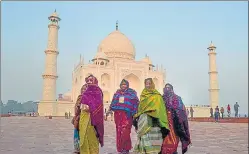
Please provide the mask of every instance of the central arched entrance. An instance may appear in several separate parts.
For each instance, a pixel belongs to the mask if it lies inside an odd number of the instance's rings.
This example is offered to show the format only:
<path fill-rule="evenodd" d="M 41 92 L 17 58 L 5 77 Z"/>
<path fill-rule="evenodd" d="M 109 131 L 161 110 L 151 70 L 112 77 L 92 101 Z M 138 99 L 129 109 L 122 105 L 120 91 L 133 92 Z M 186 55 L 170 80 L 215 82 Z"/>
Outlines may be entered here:
<path fill-rule="evenodd" d="M 109 104 L 111 100 L 110 99 L 110 93 L 107 91 L 103 91 L 103 102 L 104 104 L 108 102 Z"/>
<path fill-rule="evenodd" d="M 110 88 L 111 85 L 110 82 L 111 84 L 110 79 L 111 79 L 109 74 L 105 73 L 101 75 L 101 86 L 104 88 Z"/>
<path fill-rule="evenodd" d="M 131 74 L 128 75 L 123 78 L 126 79 L 129 83 L 129 87 L 133 89 L 137 92 L 138 96 L 141 92 L 141 86 L 139 78 L 135 75 L 131 73 Z"/>

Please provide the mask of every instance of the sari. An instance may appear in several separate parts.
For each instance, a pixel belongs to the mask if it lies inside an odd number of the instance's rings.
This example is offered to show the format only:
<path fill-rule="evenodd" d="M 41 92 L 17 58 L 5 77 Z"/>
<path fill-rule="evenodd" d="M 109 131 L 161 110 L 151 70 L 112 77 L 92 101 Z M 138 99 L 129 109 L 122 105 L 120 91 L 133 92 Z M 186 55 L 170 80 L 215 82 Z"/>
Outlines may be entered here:
<path fill-rule="evenodd" d="M 90 117 L 90 113 L 85 111 L 81 111 L 80 118 L 79 126 L 80 146 L 80 154 L 98 154 L 99 152 L 99 142 L 97 138 L 96 133 L 94 126 L 92 126 Z"/>
<path fill-rule="evenodd" d="M 164 140 L 162 147 L 162 153 L 165 154 L 173 154 L 177 152 L 177 148 L 180 141 L 181 141 L 182 145 L 182 152 L 183 154 L 187 152 L 188 148 L 188 147 L 191 143 L 189 130 L 188 119 L 185 106 L 182 101 L 181 97 L 180 97 L 174 93 L 172 85 L 168 84 L 166 84 L 164 89 L 164 93 L 163 98 L 166 106 L 168 110 L 167 115 L 168 113 L 169 124 L 170 128 L 170 132 L 166 138 Z M 168 89 L 166 87 L 167 85 L 171 88 Z"/>
<path fill-rule="evenodd" d="M 94 128 L 96 133 L 95 133 L 92 131 L 87 133 L 92 133 L 91 136 L 95 135 L 97 137 L 98 141 L 102 148 L 104 145 L 104 118 L 103 99 L 103 95 L 102 91 L 99 87 L 98 84 L 98 80 L 92 75 L 91 75 L 85 79 L 85 80 L 87 84 L 87 88 L 82 95 L 81 104 L 86 105 L 89 107 L 90 121 L 91 124 Z"/>
<path fill-rule="evenodd" d="M 152 79 L 150 78 L 145 80 L 146 83 L 149 80 L 152 84 L 150 88 L 145 88 L 142 92 L 141 96 L 140 97 L 140 102 L 138 108 L 138 110 L 134 117 L 134 118 L 138 120 L 135 120 L 137 131 L 137 138 L 138 138 L 134 151 L 137 153 L 141 154 L 141 153 L 145 154 L 150 153 L 157 154 L 161 152 L 161 147 L 164 137 L 168 134 L 169 130 L 169 128 L 165 105 L 164 104 L 163 99 L 160 93 L 156 90 Z"/>
<path fill-rule="evenodd" d="M 118 152 L 126 152 L 128 153 L 132 148 L 131 138 L 130 135 L 133 122 L 133 116 L 136 112 L 139 100 L 138 99 L 137 94 L 133 89 L 129 88 L 129 83 L 128 81 L 123 79 L 120 84 L 120 88 L 114 95 L 111 104 L 111 108 L 114 112 L 114 119 L 116 126 L 116 147 Z M 126 84 L 127 88 L 123 89 L 121 87 L 122 84 Z"/>
<path fill-rule="evenodd" d="M 80 153 L 80 144 L 79 129 L 79 128 L 80 113 L 81 113 L 80 107 L 81 99 L 82 95 L 79 95 L 76 102 L 74 109 L 75 109 L 75 115 L 72 120 L 72 124 L 74 125 L 74 141 L 73 139 L 74 143 L 74 153 Z M 81 93 L 83 93 L 87 87 L 86 85 L 87 84 L 83 85 L 81 89 Z"/>

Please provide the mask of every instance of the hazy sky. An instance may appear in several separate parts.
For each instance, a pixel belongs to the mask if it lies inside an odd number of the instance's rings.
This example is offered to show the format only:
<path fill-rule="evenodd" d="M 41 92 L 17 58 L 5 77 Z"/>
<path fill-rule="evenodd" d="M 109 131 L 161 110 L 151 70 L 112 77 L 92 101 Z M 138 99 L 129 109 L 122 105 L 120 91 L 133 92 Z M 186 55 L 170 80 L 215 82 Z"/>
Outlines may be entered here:
<path fill-rule="evenodd" d="M 119 29 L 131 39 L 135 45 L 137 54 L 136 59 L 140 61 L 147 53 L 155 64 L 163 64 L 167 71 L 167 81 L 173 84 L 177 94 L 181 95 L 186 104 L 209 104 L 208 91 L 209 86 L 208 65 L 208 53 L 207 48 L 211 40 L 217 47 L 217 60 L 219 75 L 220 99 L 220 105 L 231 104 L 238 100 L 242 112 L 247 112 L 248 104 L 248 2 L 90 2 L 2 2 L 2 34 L 1 38 L 2 64 L 1 88 L 2 100 L 15 99 L 20 101 L 33 100 L 40 100 L 42 95 L 42 74 L 44 70 L 45 55 L 44 51 L 47 45 L 48 28 L 47 27 L 48 21 L 47 17 L 56 9 L 62 19 L 60 23 L 59 40 L 58 73 L 59 77 L 57 81 L 57 93 L 63 93 L 71 89 L 73 65 L 79 61 L 80 54 L 84 55 L 85 60 L 90 60 L 95 54 L 99 43 L 111 32 L 115 30 L 115 21 L 119 20 Z"/>

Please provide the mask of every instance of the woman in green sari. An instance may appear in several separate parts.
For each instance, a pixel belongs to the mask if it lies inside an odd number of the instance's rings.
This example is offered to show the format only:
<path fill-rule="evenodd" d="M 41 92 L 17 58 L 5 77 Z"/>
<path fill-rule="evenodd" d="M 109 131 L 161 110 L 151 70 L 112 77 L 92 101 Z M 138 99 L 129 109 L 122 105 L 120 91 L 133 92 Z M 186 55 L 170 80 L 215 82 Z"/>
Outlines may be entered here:
<path fill-rule="evenodd" d="M 152 78 L 147 78 L 149 79 L 145 79 L 145 87 L 140 97 L 140 102 L 138 108 L 137 114 L 135 114 L 134 119 L 134 125 L 136 129 L 137 135 L 137 142 L 135 146 L 134 152 L 141 154 L 156 154 L 161 153 L 161 148 L 163 141 L 163 140 L 167 135 L 169 132 L 169 126 L 167 118 L 166 110 L 163 99 L 160 93 L 155 89 L 155 85 L 153 82 Z"/>

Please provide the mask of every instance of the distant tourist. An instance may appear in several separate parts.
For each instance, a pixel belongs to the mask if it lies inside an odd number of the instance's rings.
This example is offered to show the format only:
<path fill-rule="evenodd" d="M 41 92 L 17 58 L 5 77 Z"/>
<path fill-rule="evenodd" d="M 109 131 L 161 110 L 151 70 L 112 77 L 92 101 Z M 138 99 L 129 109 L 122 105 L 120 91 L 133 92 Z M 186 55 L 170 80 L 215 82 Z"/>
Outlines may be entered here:
<path fill-rule="evenodd" d="M 210 117 L 213 118 L 213 108 L 211 106 L 210 111 Z"/>
<path fill-rule="evenodd" d="M 228 117 L 230 117 L 231 111 L 230 105 L 228 103 L 227 108 Z"/>
<path fill-rule="evenodd" d="M 215 122 L 218 122 L 219 120 L 220 115 L 218 106 L 216 106 L 215 111 Z"/>
<path fill-rule="evenodd" d="M 76 154 L 80 154 L 80 144 L 79 129 L 79 123 L 81 111 L 80 106 L 81 108 L 81 100 L 83 92 L 86 90 L 87 86 L 86 84 L 84 85 L 83 85 L 81 89 L 81 93 L 78 97 L 75 105 L 75 115 L 72 120 L 72 124 L 74 125 L 74 153 Z"/>
<path fill-rule="evenodd" d="M 246 113 L 244 117 L 247 117 Z"/>
<path fill-rule="evenodd" d="M 80 147 L 80 154 L 96 154 L 100 153 L 99 150 L 99 144 L 102 148 L 104 145 L 104 118 L 103 97 L 103 93 L 99 86 L 98 87 L 98 82 L 97 78 L 92 75 L 89 76 L 85 78 L 87 85 L 87 86 L 86 90 L 82 93 L 82 97 L 81 101 L 82 107 L 80 117 L 79 125 Z"/>
<path fill-rule="evenodd" d="M 194 110 L 192 106 L 190 108 L 191 120 L 193 117 Z"/>
<path fill-rule="evenodd" d="M 175 94 L 173 88 L 174 87 L 170 84 L 166 84 L 164 90 L 163 98 L 167 109 L 167 115 L 169 123 L 170 132 L 169 133 L 164 140 L 162 147 L 162 149 L 161 154 L 177 154 L 177 148 L 180 141 L 181 141 L 182 149 L 182 154 L 186 153 L 188 149 L 188 147 L 191 142 L 190 138 L 190 134 L 188 122 L 188 118 L 187 118 L 185 106 L 182 101 L 181 97 Z"/>
<path fill-rule="evenodd" d="M 69 113 L 65 112 L 65 119 L 68 119 L 68 114 Z"/>
<path fill-rule="evenodd" d="M 110 107 L 109 108 L 106 113 L 105 116 L 105 121 L 107 121 L 109 116 L 111 116 L 111 121 L 113 121 L 113 112 Z"/>
<path fill-rule="evenodd" d="M 139 101 L 136 91 L 130 88 L 129 87 L 129 83 L 127 80 L 123 79 L 120 84 L 120 89 L 117 90 L 113 97 L 110 108 L 109 112 L 113 113 L 112 112 L 112 110 L 114 111 L 114 115 L 116 127 L 116 145 L 117 151 L 122 153 L 123 154 L 128 154 L 131 149 L 132 149 L 131 134 L 131 130 L 133 122 L 133 117 L 137 110 L 138 105 Z"/>
<path fill-rule="evenodd" d="M 235 116 L 236 117 L 238 117 L 238 114 L 239 108 L 240 107 L 237 101 L 234 106 Z"/>
<path fill-rule="evenodd" d="M 187 117 L 189 117 L 189 109 L 187 107 Z"/>
<path fill-rule="evenodd" d="M 221 114 L 221 117 L 223 120 L 224 116 L 224 108 L 222 106 L 220 110 Z"/>
<path fill-rule="evenodd" d="M 69 120 L 71 117 L 71 112 L 69 111 L 68 116 Z"/>
<path fill-rule="evenodd" d="M 152 79 L 153 78 L 146 78 L 144 82 L 145 87 L 142 92 L 140 96 L 140 101 L 139 103 L 137 112 L 134 117 L 134 124 L 137 134 L 137 142 L 135 145 L 134 151 L 135 153 L 144 154 L 150 153 L 157 154 L 161 152 L 161 148 L 164 138 L 168 135 L 169 131 L 169 125 L 166 111 L 165 104 L 163 100 L 162 95 L 155 89 L 155 85 Z"/>

